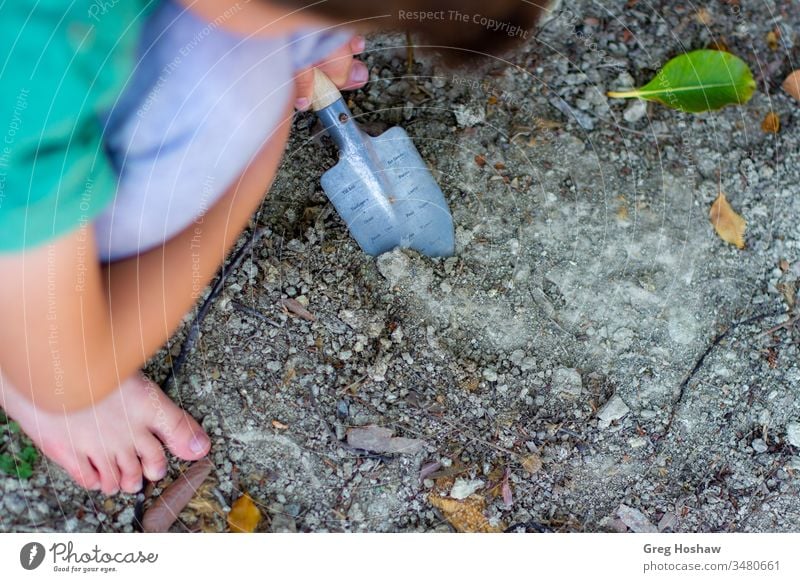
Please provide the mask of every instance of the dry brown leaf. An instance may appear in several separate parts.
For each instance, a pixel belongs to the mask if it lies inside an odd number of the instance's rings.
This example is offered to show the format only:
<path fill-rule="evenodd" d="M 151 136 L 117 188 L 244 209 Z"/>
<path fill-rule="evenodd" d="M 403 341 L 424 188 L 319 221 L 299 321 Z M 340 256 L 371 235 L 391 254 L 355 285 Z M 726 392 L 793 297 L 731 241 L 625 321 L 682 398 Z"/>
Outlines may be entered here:
<path fill-rule="evenodd" d="M 231 533 L 253 533 L 261 520 L 262 516 L 260 511 L 249 495 L 245 493 L 234 502 L 228 515 L 228 523 Z"/>
<path fill-rule="evenodd" d="M 486 503 L 484 498 L 474 494 L 463 500 L 457 500 L 447 497 L 439 496 L 431 493 L 428 498 L 430 504 L 441 511 L 446 519 L 458 532 L 467 533 L 496 533 L 501 532 L 505 529 L 502 523 L 495 526 L 490 524 L 484 513 Z"/>
<path fill-rule="evenodd" d="M 537 473 L 542 467 L 542 462 L 540 456 L 537 454 L 533 453 L 522 458 L 520 462 L 524 470 L 528 473 L 532 475 Z"/>
<path fill-rule="evenodd" d="M 769 49 L 773 51 L 777 51 L 779 47 L 779 42 L 780 36 L 776 30 L 772 30 L 767 33 L 766 37 L 766 41 Z"/>
<path fill-rule="evenodd" d="M 142 520 L 142 527 L 145 532 L 150 533 L 167 532 L 172 524 L 177 520 L 179 514 L 190 501 L 212 470 L 213 466 L 208 457 L 194 463 L 183 473 L 177 477 L 173 483 L 168 486 L 154 503 L 145 513 Z"/>
<path fill-rule="evenodd" d="M 513 494 L 511 486 L 509 481 L 510 471 L 506 469 L 503 479 L 501 483 L 501 491 L 503 500 L 506 507 L 511 507 L 513 504 Z"/>
<path fill-rule="evenodd" d="M 782 86 L 786 92 L 800 102 L 800 70 L 796 70 L 789 75 L 784 82 Z"/>
<path fill-rule="evenodd" d="M 274 418 L 271 422 L 272 426 L 276 429 L 281 430 L 286 430 L 290 427 L 288 425 Z"/>
<path fill-rule="evenodd" d="M 292 298 L 283 298 L 281 301 L 282 305 L 291 313 L 307 321 L 313 322 L 317 318 L 299 302 Z"/>
<path fill-rule="evenodd" d="M 724 194 L 721 191 L 717 198 L 710 208 L 710 219 L 713 226 L 719 237 L 723 240 L 741 249 L 745 247 L 744 235 L 746 227 L 746 221 L 738 214 L 733 209 Z"/>
<path fill-rule="evenodd" d="M 774 112 L 770 111 L 763 120 L 762 125 L 762 130 L 767 133 L 773 133 L 777 134 L 780 130 L 781 126 L 780 117 Z"/>

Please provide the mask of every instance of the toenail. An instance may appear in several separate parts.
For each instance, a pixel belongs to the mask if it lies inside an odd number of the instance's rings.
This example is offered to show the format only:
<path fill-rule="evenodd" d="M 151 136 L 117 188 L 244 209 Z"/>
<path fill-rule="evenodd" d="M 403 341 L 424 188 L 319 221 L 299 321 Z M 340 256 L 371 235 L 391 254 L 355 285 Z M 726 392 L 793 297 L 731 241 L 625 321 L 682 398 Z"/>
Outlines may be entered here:
<path fill-rule="evenodd" d="M 150 471 L 146 472 L 152 474 L 152 481 L 158 481 L 162 479 L 167 475 L 167 469 L 164 465 L 150 472 Z"/>
<path fill-rule="evenodd" d="M 200 454 L 206 451 L 209 444 L 207 438 L 200 436 L 194 436 L 191 440 L 189 445 L 192 452 L 196 454 Z"/>

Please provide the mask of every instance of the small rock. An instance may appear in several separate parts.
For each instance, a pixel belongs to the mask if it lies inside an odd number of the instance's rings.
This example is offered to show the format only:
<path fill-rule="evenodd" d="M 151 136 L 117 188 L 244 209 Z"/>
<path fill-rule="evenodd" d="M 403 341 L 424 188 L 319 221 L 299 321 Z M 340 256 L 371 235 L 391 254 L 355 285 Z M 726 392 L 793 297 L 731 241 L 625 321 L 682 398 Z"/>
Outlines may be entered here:
<path fill-rule="evenodd" d="M 632 123 L 638 122 L 640 120 L 647 114 L 647 101 L 636 99 L 631 102 L 623 113 L 623 117 L 627 122 Z"/>
<path fill-rule="evenodd" d="M 484 481 L 477 479 L 471 479 L 469 480 L 460 478 L 455 481 L 450 493 L 450 497 L 461 500 L 465 499 L 474 493 L 479 489 L 484 486 Z"/>
<path fill-rule="evenodd" d="M 627 89 L 631 89 L 635 87 L 635 80 L 627 71 L 623 71 L 623 72 L 619 74 L 614 84 L 614 86 L 616 89 L 621 91 Z"/>
<path fill-rule="evenodd" d="M 629 438 L 628 443 L 631 448 L 636 449 L 641 448 L 645 446 L 649 443 L 649 439 L 642 437 L 634 437 L 630 439 Z"/>
<path fill-rule="evenodd" d="M 498 380 L 498 376 L 495 370 L 491 369 L 492 368 L 488 368 L 483 371 L 483 376 L 487 381 L 491 382 L 495 382 Z"/>
<path fill-rule="evenodd" d="M 668 529 L 673 529 L 677 522 L 677 516 L 671 512 L 666 512 L 663 516 L 659 522 L 657 527 L 659 532 L 662 532 Z"/>
<path fill-rule="evenodd" d="M 753 449 L 754 449 L 756 453 L 764 453 L 768 451 L 768 447 L 764 440 L 759 438 L 752 441 L 751 445 Z"/>
<path fill-rule="evenodd" d="M 21 514 L 26 510 L 27 506 L 26 500 L 18 494 L 12 494 L 8 495 L 5 495 L 3 500 L 6 508 L 12 514 Z"/>
<path fill-rule="evenodd" d="M 786 429 L 787 437 L 786 437 L 788 441 L 792 446 L 800 448 L 800 422 L 792 422 L 787 424 Z"/>
<path fill-rule="evenodd" d="M 133 506 L 128 506 L 119 513 L 117 517 L 117 522 L 122 525 L 127 525 L 132 524 L 135 516 L 135 510 Z"/>
<path fill-rule="evenodd" d="M 630 530 L 636 533 L 657 533 L 658 529 L 651 523 L 643 513 L 636 509 L 621 504 L 617 510 L 617 514 L 622 521 Z"/>
<path fill-rule="evenodd" d="M 598 426 L 601 428 L 607 428 L 613 421 L 621 419 L 627 415 L 630 411 L 628 406 L 619 395 L 614 394 L 598 412 L 597 416 L 599 420 Z"/>
<path fill-rule="evenodd" d="M 575 368 L 557 368 L 553 376 L 553 390 L 557 392 L 562 393 L 570 397 L 579 397 L 582 390 L 582 382 L 580 374 Z"/>
<path fill-rule="evenodd" d="M 461 127 L 472 127 L 484 122 L 486 117 L 486 112 L 482 107 L 475 105 L 456 105 L 453 110 L 457 124 Z"/>
<path fill-rule="evenodd" d="M 390 285 L 395 286 L 401 281 L 409 276 L 411 267 L 409 258 L 399 249 L 380 255 L 377 260 L 378 270 L 389 283 Z"/>
<path fill-rule="evenodd" d="M 374 452 L 414 454 L 420 452 L 423 448 L 425 444 L 423 440 L 400 437 L 392 437 L 393 431 L 389 428 L 374 426 L 350 428 L 346 434 L 348 446 Z"/>
<path fill-rule="evenodd" d="M 292 516 L 286 507 L 279 503 L 274 503 L 269 506 L 270 519 L 270 530 L 275 533 L 294 533 L 297 531 L 295 519 Z"/>

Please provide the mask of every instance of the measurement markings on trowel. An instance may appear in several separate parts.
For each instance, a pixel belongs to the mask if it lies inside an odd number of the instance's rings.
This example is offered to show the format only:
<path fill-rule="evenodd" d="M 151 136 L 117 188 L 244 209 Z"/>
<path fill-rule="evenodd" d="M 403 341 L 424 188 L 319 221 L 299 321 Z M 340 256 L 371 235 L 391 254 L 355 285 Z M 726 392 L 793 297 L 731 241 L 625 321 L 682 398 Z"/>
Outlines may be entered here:
<path fill-rule="evenodd" d="M 339 148 L 339 162 L 322 177 L 322 188 L 344 220 L 350 232 L 365 252 L 376 256 L 398 246 L 413 248 L 430 256 L 451 256 L 454 249 L 454 232 L 452 219 L 442 192 L 405 130 L 395 127 L 374 138 L 363 132 L 352 116 L 344 100 L 333 83 L 320 70 L 315 70 L 312 105 L 329 134 Z"/>

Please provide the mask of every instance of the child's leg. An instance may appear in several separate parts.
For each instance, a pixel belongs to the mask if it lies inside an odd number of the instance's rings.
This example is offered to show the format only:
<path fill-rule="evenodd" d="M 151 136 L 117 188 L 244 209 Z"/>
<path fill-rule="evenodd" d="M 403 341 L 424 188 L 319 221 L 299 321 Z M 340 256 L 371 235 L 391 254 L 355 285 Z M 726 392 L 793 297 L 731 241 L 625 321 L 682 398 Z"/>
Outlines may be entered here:
<path fill-rule="evenodd" d="M 92 408 L 70 413 L 49 412 L 38 409 L 7 380 L 0 376 L 0 403 L 10 417 L 15 419 L 46 455 L 66 469 L 77 482 L 89 488 L 98 487 L 110 494 L 119 489 L 130 492 L 138 490 L 143 473 L 150 480 L 162 477 L 166 464 L 161 442 L 180 458 L 193 459 L 204 455 L 209 447 L 201 428 L 157 387 L 137 374 L 124 382 L 117 391 Z M 140 256 L 106 265 L 109 292 L 116 302 L 130 301 L 142 308 L 121 311 L 114 321 L 115 328 L 131 330 L 118 339 L 137 342 L 144 336 L 153 336 L 153 329 L 165 329 L 165 314 L 172 313 L 176 323 L 194 302 L 191 280 L 199 275 L 204 285 L 211 279 L 258 206 L 275 176 L 289 132 L 291 108 L 287 106 L 283 123 L 237 180 L 205 215 L 202 223 L 194 224 L 161 246 Z M 200 448 L 194 450 L 191 443 L 196 435 L 201 437 Z M 199 253 L 200 262 L 193 261 L 194 253 Z"/>

